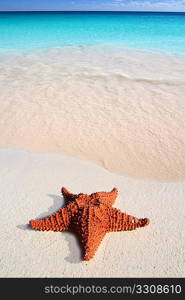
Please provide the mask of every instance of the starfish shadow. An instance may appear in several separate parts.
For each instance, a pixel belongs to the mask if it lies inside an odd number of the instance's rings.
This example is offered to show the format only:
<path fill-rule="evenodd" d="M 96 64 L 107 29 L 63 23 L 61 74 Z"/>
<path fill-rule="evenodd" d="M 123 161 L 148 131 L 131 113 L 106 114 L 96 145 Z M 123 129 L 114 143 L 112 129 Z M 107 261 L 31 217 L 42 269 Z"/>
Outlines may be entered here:
<path fill-rule="evenodd" d="M 71 232 L 62 232 L 68 244 L 68 246 L 70 250 L 70 254 L 67 258 L 66 256 L 65 259 L 66 261 L 74 264 L 75 263 L 81 263 L 80 250 L 78 252 L 78 249 L 80 249 L 80 244 L 76 236 Z M 53 204 L 47 209 L 49 210 L 42 213 L 37 217 L 33 218 L 36 219 L 41 219 L 46 217 L 54 213 L 62 207 L 64 206 L 64 200 L 62 196 L 52 194 L 48 194 L 49 197 L 53 199 Z M 28 224 L 21 224 L 16 226 L 18 229 L 25 230 L 32 230 L 34 229 L 30 228 Z M 77 244 L 75 246 L 74 248 L 74 244 Z M 78 244 L 79 246 L 79 247 L 77 246 Z M 76 239 L 76 243 L 75 242 Z"/>
<path fill-rule="evenodd" d="M 71 263 L 72 264 L 76 264 L 81 262 L 81 255 L 80 244 L 77 238 L 74 233 L 70 232 L 63 232 L 63 234 L 68 244 L 68 247 L 70 252 L 69 256 L 65 257 L 65 259 L 66 261 Z"/>
<path fill-rule="evenodd" d="M 31 231 L 32 230 L 29 226 L 28 224 L 22 224 L 15 226 L 19 229 L 24 230 L 30 230 Z"/>
<path fill-rule="evenodd" d="M 41 219 L 48 216 L 53 213 L 60 209 L 63 206 L 64 202 L 63 198 L 61 196 L 50 194 L 47 195 L 53 199 L 53 203 L 48 209 L 48 211 L 42 213 L 37 217 L 34 219 Z M 21 224 L 16 226 L 18 229 L 25 230 L 32 230 L 32 228 L 30 228 L 28 224 Z"/>

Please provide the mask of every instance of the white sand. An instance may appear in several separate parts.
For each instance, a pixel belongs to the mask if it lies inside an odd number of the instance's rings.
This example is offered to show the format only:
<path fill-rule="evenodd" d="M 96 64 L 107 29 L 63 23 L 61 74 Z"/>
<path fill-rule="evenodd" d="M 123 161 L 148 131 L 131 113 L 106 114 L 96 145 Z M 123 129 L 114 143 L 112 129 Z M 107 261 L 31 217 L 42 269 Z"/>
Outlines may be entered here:
<path fill-rule="evenodd" d="M 0 218 L 1 241 L 0 246 L 0 277 L 7 277 L 119 277 L 180 277 L 185 276 L 184 256 L 185 246 L 184 242 L 185 230 L 185 204 L 184 200 L 185 190 L 185 182 L 163 182 L 136 180 L 111 173 L 102 168 L 91 163 L 62 155 L 46 154 L 36 154 L 29 152 L 6 150 L 0 150 L 0 191 L 0 201 L 1 205 Z M 116 185 L 120 192 L 115 206 L 126 212 L 139 217 L 149 217 L 151 221 L 149 226 L 128 232 L 110 233 L 106 235 L 93 260 L 86 262 L 80 262 L 80 248 L 75 237 L 71 233 L 41 232 L 28 229 L 26 225 L 30 219 L 45 216 L 59 209 L 64 202 L 60 194 L 60 189 L 62 185 L 67 187 L 76 193 L 82 192 L 89 193 L 102 190 L 109 191 Z"/>

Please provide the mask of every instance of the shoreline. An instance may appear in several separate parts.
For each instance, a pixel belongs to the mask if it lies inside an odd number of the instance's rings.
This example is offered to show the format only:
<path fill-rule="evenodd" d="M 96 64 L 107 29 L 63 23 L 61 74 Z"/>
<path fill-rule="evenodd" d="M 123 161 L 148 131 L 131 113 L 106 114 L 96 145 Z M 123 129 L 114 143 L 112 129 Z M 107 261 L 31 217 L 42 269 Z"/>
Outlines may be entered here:
<path fill-rule="evenodd" d="M 133 46 L 128 46 L 121 43 L 117 43 L 113 42 L 115 43 L 99 43 L 72 45 L 71 44 L 67 45 L 53 46 L 37 48 L 23 49 L 12 49 L 0 48 L 0 58 L 2 55 L 2 58 L 11 55 L 9 56 L 15 55 L 21 58 L 21 56 L 25 56 L 36 55 L 40 54 L 41 52 L 45 53 L 53 51 L 68 50 L 78 50 L 91 48 L 93 49 L 100 48 L 104 49 L 108 48 L 114 50 L 123 50 L 121 51 L 126 52 L 139 53 L 144 55 L 146 54 L 154 56 L 167 56 L 170 58 L 178 58 L 185 59 L 185 55 L 184 51 L 180 52 L 176 51 L 171 51 L 166 49 L 148 48 L 144 48 Z"/>

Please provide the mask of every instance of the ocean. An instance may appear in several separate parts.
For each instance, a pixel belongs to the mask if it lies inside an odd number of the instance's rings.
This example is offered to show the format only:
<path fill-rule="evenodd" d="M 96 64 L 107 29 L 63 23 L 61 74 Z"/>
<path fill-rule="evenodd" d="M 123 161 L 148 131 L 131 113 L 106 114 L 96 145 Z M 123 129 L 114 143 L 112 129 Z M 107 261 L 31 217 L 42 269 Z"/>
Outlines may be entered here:
<path fill-rule="evenodd" d="M 23 149 L 34 151 L 61 153 L 70 155 L 95 162 L 114 172 L 134 177 L 145 178 L 154 178 L 158 180 L 181 180 L 185 178 L 185 47 L 185 14 L 180 13 L 52 13 L 0 13 L 0 144 L 0 148 Z"/>
<path fill-rule="evenodd" d="M 88 45 L 111 44 L 117 45 L 129 48 L 150 50 L 165 51 L 172 53 L 185 53 L 185 13 L 161 13 L 139 12 L 19 12 L 12 13 L 0 13 L 0 50 L 27 50 L 66 46 L 83 46 Z"/>

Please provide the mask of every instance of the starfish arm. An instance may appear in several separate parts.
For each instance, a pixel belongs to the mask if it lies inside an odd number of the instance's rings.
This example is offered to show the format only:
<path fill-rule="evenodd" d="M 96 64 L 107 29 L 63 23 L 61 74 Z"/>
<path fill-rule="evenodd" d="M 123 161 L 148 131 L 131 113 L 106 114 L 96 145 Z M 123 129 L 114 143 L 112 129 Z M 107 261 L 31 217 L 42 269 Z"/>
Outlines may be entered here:
<path fill-rule="evenodd" d="M 69 229 L 70 223 L 71 218 L 75 209 L 74 204 L 75 203 L 71 203 L 65 207 L 60 209 L 60 210 L 53 214 L 49 216 L 39 220 L 31 220 L 29 223 L 30 227 L 37 230 L 46 231 L 52 230 L 53 231 L 64 231 Z"/>
<path fill-rule="evenodd" d="M 91 194 L 91 197 L 96 199 L 100 201 L 100 203 L 104 204 L 108 206 L 112 206 L 114 203 L 118 194 L 118 190 L 115 188 L 113 188 L 112 191 L 108 192 L 99 192 Z"/>
<path fill-rule="evenodd" d="M 133 216 L 123 213 L 119 210 L 115 208 L 113 208 L 109 210 L 109 218 L 108 231 L 118 231 L 133 230 L 140 227 L 143 227 L 149 224 L 149 219 L 145 218 L 143 218 L 139 219 Z"/>
<path fill-rule="evenodd" d="M 64 187 L 62 187 L 61 190 L 62 196 L 63 194 L 64 199 L 66 202 L 67 203 L 68 203 L 74 200 L 78 197 L 78 194 L 74 194 L 70 192 Z"/>

